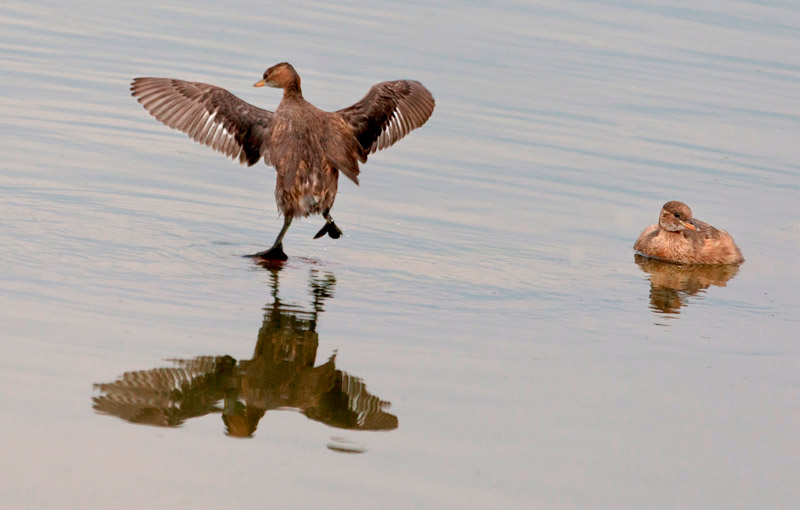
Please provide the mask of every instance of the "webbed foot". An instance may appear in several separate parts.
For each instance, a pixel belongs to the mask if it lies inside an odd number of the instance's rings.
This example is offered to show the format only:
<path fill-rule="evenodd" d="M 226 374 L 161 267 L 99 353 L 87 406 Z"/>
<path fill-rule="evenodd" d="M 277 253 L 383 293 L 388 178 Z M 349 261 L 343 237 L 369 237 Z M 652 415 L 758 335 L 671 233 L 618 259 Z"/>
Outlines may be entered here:
<path fill-rule="evenodd" d="M 341 237 L 343 233 L 333 221 L 326 222 L 314 237 L 314 239 L 318 239 L 326 234 L 332 238 L 337 239 Z"/>
<path fill-rule="evenodd" d="M 283 250 L 281 242 L 268 250 L 260 252 L 250 255 L 245 255 L 245 257 L 265 260 L 272 261 L 284 261 L 288 259 L 288 257 Z"/>

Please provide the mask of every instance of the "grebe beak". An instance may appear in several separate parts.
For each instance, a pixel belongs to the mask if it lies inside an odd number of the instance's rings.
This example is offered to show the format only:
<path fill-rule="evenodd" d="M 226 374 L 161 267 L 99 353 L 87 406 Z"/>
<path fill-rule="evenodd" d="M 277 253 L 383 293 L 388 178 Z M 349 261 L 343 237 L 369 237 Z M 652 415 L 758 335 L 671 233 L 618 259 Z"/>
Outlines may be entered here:
<path fill-rule="evenodd" d="M 685 228 L 696 231 L 699 230 L 693 220 L 689 220 L 687 221 L 680 220 L 681 225 Z"/>
<path fill-rule="evenodd" d="M 266 79 L 263 79 L 253 84 L 253 87 L 262 87 L 266 85 Z"/>

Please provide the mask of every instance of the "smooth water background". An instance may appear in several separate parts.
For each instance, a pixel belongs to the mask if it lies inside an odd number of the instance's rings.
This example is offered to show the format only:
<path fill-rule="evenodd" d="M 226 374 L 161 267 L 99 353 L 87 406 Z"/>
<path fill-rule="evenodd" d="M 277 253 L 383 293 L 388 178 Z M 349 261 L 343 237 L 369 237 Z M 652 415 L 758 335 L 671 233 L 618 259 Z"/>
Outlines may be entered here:
<path fill-rule="evenodd" d="M 0 506 L 10 508 L 202 508 L 254 505 L 293 508 L 791 508 L 800 496 L 800 143 L 800 4 L 788 1 L 689 1 L 363 2 L 209 2 L 202 0 L 157 7 L 131 2 L 5 2 L 0 5 L 0 283 L 2 480 Z M 357 101 L 375 81 L 418 78 L 434 93 L 438 107 L 427 125 L 365 164 L 360 188 L 343 181 L 333 214 L 346 237 L 313 241 L 320 218 L 295 222 L 284 243 L 291 260 L 276 276 L 240 256 L 269 246 L 280 226 L 273 199 L 274 171 L 261 164 L 244 169 L 153 120 L 128 94 L 134 76 L 167 76 L 216 84 L 259 106 L 274 109 L 280 91 L 251 88 L 267 66 L 289 60 L 301 73 L 305 97 L 323 109 L 338 109 Z M 274 289 L 286 305 L 309 311 L 319 275 L 337 282 L 317 321 L 317 366 L 336 352 L 336 367 L 363 379 L 371 393 L 390 403 L 399 428 L 375 433 L 332 428 L 288 410 L 266 412 L 252 439 L 227 438 L 219 413 L 191 419 L 176 429 L 136 425 L 92 411 L 93 384 L 112 382 L 123 373 L 171 365 L 167 359 L 214 355 L 250 358 Z M 633 241 L 671 198 L 688 202 L 697 217 L 732 232 L 747 260 L 736 274 L 686 274 L 634 262 Z M 362 454 L 341 454 L 330 443 L 354 444 Z"/>

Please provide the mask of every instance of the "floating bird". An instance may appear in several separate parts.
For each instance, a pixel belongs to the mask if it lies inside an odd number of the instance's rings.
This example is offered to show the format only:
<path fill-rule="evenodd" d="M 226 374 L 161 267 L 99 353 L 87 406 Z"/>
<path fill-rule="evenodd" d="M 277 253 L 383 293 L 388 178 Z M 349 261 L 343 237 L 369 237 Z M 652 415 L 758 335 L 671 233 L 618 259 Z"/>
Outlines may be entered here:
<path fill-rule="evenodd" d="M 659 222 L 646 228 L 635 243 L 634 249 L 646 256 L 666 261 L 688 264 L 738 264 L 745 260 L 730 234 L 725 231 L 717 229 L 707 223 L 693 218 L 691 209 L 684 203 L 677 201 L 669 201 L 662 207 L 659 218 Z"/>
<path fill-rule="evenodd" d="M 271 249 L 250 256 L 271 260 L 287 260 L 281 243 L 293 219 L 321 213 L 326 222 L 314 238 L 328 235 L 335 240 L 343 235 L 330 214 L 337 192 L 339 171 L 358 185 L 359 162 L 366 163 L 368 155 L 392 145 L 411 131 L 423 125 L 432 114 L 435 104 L 433 97 L 420 82 L 409 80 L 388 81 L 374 85 L 361 100 L 349 107 L 333 112 L 318 109 L 303 98 L 300 77 L 289 63 L 283 62 L 268 68 L 254 87 L 268 86 L 283 89 L 283 98 L 274 113 L 245 102 L 224 89 L 208 84 L 165 78 L 135 78 L 131 85 L 132 94 L 157 120 L 250 167 L 263 158 L 266 164 L 274 166 L 277 172 L 275 195 L 279 211 L 284 217 L 284 224 Z"/>

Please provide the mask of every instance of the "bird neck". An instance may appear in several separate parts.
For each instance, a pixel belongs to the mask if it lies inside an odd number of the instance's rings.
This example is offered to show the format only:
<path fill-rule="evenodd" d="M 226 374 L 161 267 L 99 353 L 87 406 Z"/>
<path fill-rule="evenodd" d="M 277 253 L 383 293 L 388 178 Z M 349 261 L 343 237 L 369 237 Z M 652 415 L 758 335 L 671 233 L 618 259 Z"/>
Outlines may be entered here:
<path fill-rule="evenodd" d="M 283 88 L 283 98 L 303 98 L 302 94 L 300 80 L 299 76 L 295 75 L 286 84 Z"/>

